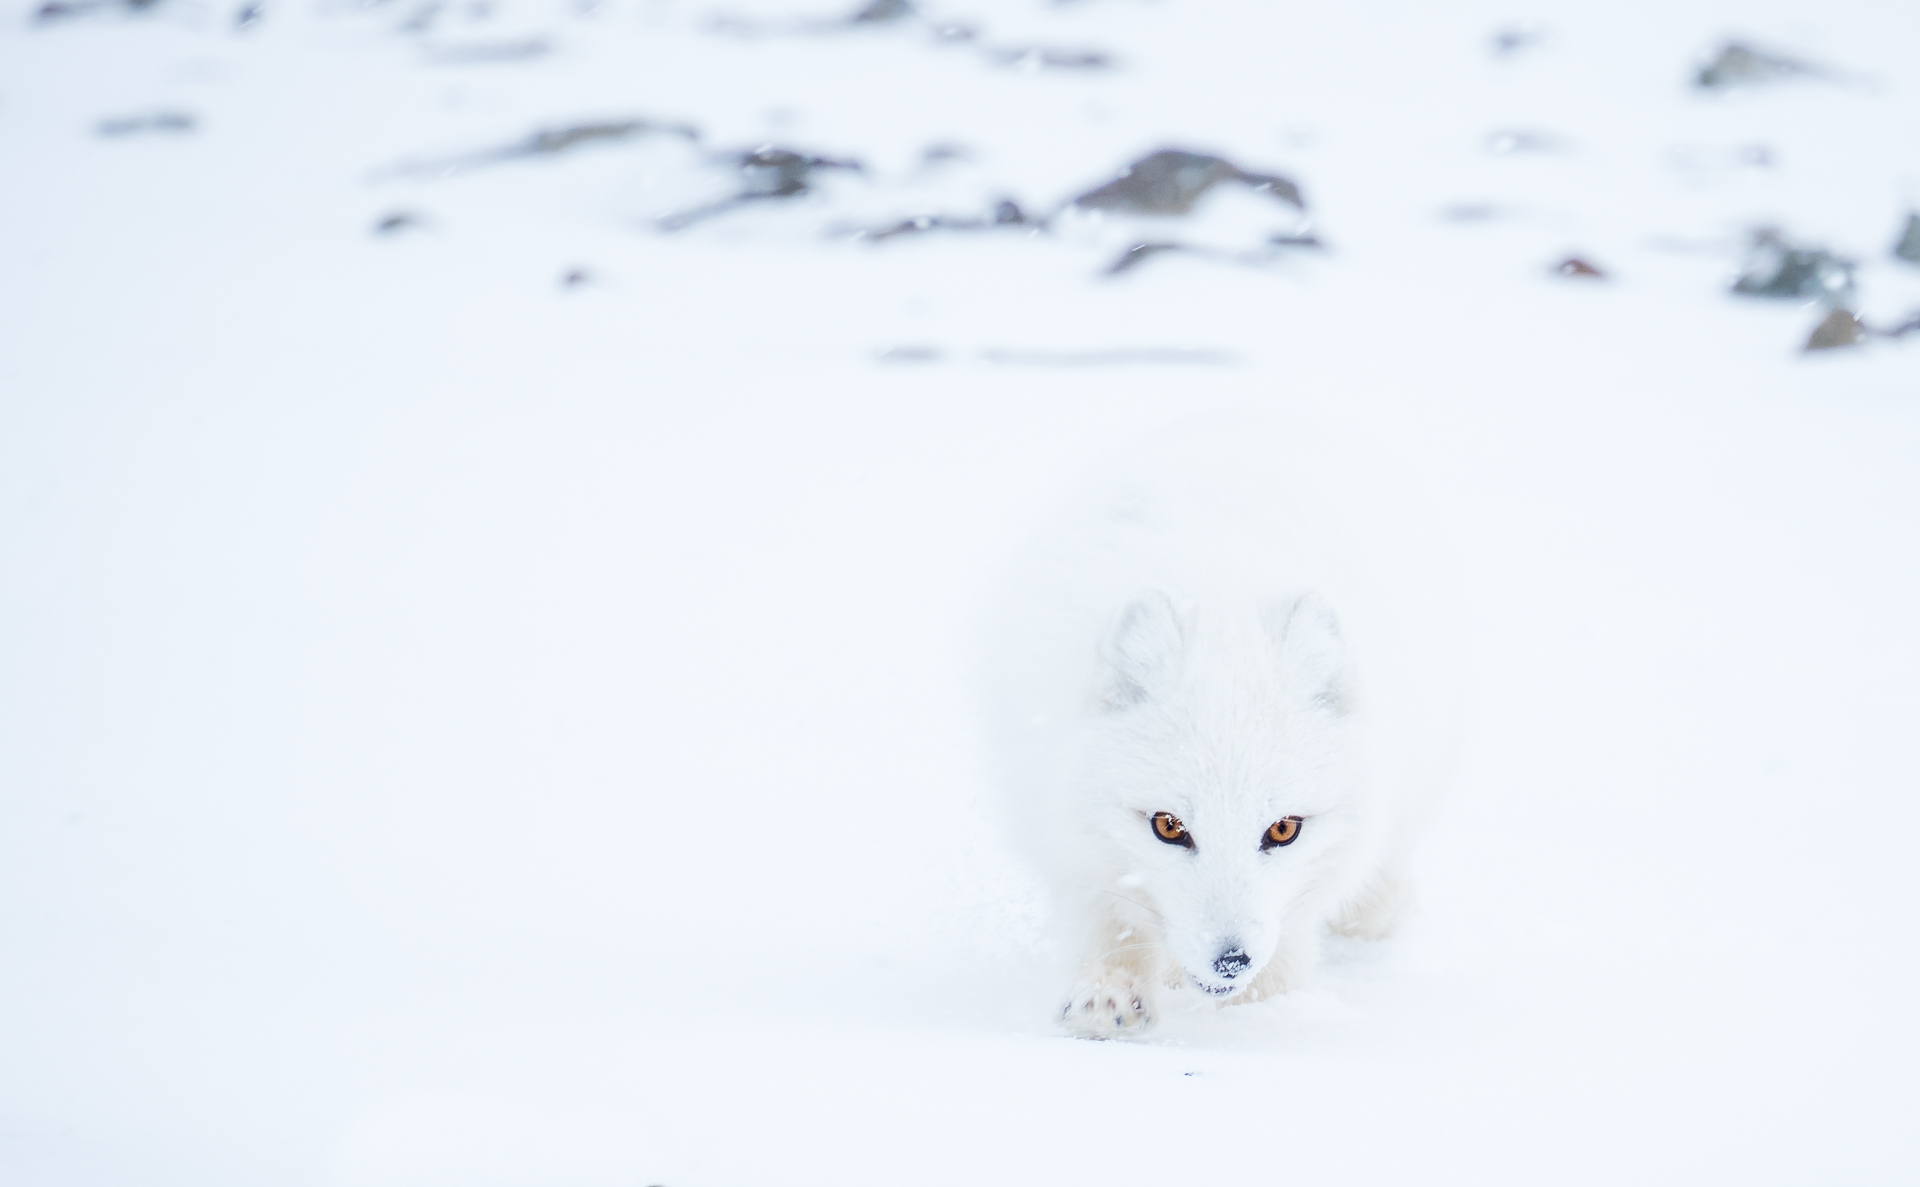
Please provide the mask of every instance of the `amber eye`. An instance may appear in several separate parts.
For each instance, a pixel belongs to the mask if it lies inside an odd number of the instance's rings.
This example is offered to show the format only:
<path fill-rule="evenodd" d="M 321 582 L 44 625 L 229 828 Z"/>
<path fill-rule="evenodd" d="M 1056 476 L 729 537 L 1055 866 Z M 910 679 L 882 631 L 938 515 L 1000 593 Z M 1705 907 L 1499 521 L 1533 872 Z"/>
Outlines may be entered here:
<path fill-rule="evenodd" d="M 1184 824 L 1176 817 L 1166 812 L 1160 812 L 1153 815 L 1151 822 L 1155 835 L 1163 842 L 1193 849 L 1194 843 Z"/>
<path fill-rule="evenodd" d="M 1261 847 L 1263 851 L 1292 843 L 1299 835 L 1303 822 L 1300 816 L 1289 816 L 1272 824 L 1264 835 Z"/>

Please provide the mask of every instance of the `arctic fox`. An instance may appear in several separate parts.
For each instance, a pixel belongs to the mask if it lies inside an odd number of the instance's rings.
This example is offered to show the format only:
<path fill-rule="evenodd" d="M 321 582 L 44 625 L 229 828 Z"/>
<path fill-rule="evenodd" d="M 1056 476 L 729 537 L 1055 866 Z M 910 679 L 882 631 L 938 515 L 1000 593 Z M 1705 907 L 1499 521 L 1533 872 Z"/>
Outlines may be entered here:
<path fill-rule="evenodd" d="M 1092 1038 L 1139 1033 L 1155 1023 L 1157 993 L 1171 989 L 1236 1002 L 1255 1001 L 1297 985 L 1313 966 L 1326 932 L 1382 936 L 1403 910 L 1405 859 L 1446 764 L 1460 691 L 1438 564 L 1390 487 L 1353 474 L 1350 456 L 1269 426 L 1219 422 L 1190 427 L 1123 463 L 1095 500 L 1046 536 L 1023 567 L 997 638 L 987 689 L 993 748 L 1018 833 L 1049 876 L 1077 969 L 1059 1016 L 1069 1031 Z"/>

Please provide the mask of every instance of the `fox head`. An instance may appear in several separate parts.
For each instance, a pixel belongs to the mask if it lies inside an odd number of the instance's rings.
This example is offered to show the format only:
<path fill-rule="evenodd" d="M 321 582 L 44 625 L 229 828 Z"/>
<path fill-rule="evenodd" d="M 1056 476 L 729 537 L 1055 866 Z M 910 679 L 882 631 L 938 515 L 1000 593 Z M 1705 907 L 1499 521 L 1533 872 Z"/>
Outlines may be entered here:
<path fill-rule="evenodd" d="M 1316 943 L 1332 894 L 1352 864 L 1345 856 L 1358 834 L 1350 752 L 1356 726 L 1348 651 L 1332 608 L 1310 592 L 1259 604 L 1181 604 L 1153 590 L 1127 604 L 1108 634 L 1099 665 L 1091 794 L 1096 820 L 1121 868 L 1112 892 L 1116 914 L 1159 939 L 1184 978 L 1206 994 L 1227 997 L 1250 985 L 1286 943 Z"/>

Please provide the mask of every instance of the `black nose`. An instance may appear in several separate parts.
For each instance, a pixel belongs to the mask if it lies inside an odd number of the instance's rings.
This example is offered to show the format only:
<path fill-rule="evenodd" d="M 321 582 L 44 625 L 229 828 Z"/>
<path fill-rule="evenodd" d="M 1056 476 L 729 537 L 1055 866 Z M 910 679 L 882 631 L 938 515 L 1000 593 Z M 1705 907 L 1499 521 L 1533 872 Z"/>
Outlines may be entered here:
<path fill-rule="evenodd" d="M 1213 969 L 1223 979 L 1232 979 L 1243 973 L 1252 962 L 1243 948 L 1235 947 L 1221 953 L 1213 963 Z"/>

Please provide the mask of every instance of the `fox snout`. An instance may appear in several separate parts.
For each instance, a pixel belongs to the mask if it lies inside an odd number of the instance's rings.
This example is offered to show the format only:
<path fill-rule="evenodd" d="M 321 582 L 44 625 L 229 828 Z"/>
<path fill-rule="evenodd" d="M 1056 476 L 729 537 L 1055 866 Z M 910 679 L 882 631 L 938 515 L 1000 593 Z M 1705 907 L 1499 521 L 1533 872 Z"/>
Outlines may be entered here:
<path fill-rule="evenodd" d="M 1202 991 L 1212 996 L 1226 996 L 1241 988 L 1253 961 L 1240 941 L 1230 939 L 1224 942 L 1209 966 L 1212 976 L 1190 975 L 1191 982 Z"/>
<path fill-rule="evenodd" d="M 1234 980 L 1250 966 L 1251 960 L 1243 947 L 1236 944 L 1221 952 L 1215 959 L 1212 966 L 1215 973 L 1223 979 Z"/>

